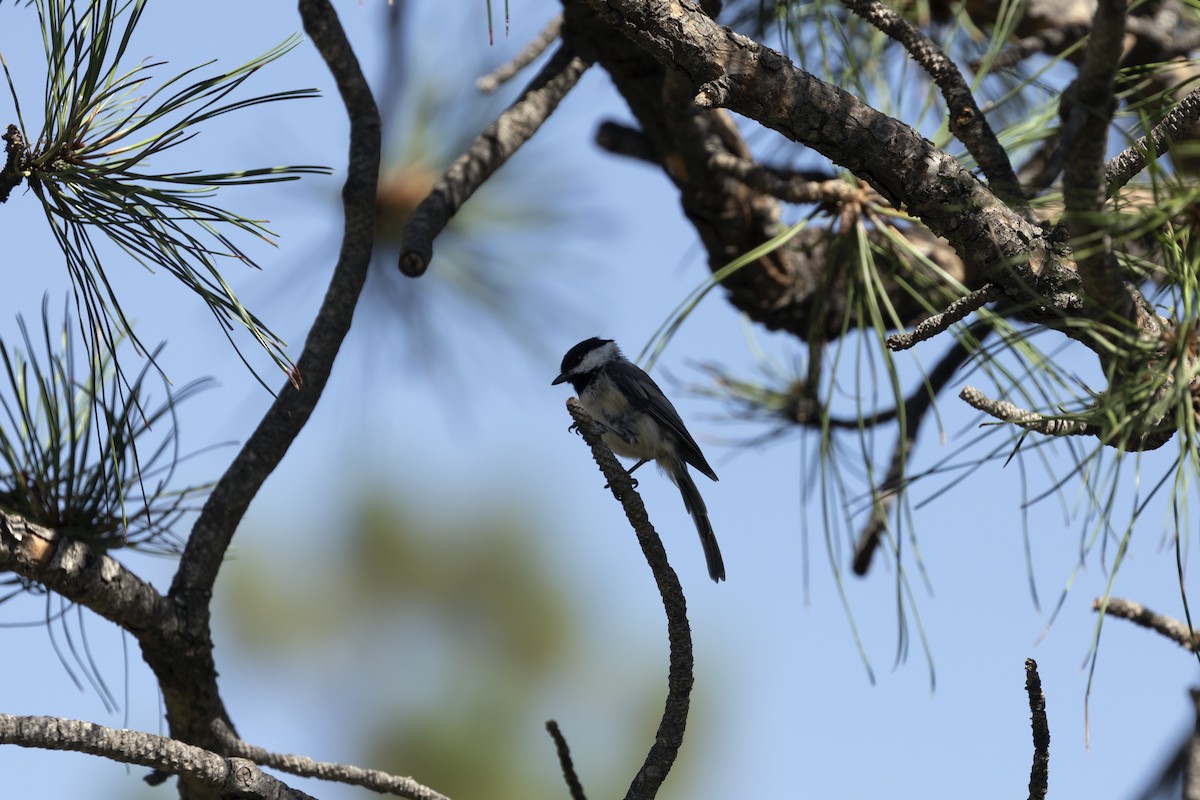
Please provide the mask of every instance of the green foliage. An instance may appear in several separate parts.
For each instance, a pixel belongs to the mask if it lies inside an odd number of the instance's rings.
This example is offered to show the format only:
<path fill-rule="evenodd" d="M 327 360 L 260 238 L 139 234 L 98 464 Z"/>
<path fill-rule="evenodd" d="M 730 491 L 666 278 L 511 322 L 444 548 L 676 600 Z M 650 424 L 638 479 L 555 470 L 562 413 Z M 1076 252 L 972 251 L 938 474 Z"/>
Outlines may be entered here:
<path fill-rule="evenodd" d="M 147 1 L 90 0 L 41 0 L 36 5 L 43 33 L 47 68 L 43 127 L 34 142 L 29 137 L 11 76 L 5 68 L 27 148 L 19 163 L 21 174 L 42 205 L 77 292 L 77 302 L 96 338 L 85 345 L 114 350 L 118 339 L 134 336 L 108 275 L 112 263 L 94 243 L 96 232 L 148 269 L 163 267 L 205 302 L 229 339 L 236 326 L 244 326 L 282 369 L 292 369 L 282 342 L 240 302 L 220 272 L 221 262 L 256 267 L 254 261 L 230 236 L 245 233 L 271 244 L 273 235 L 260 221 L 240 216 L 207 201 L 219 187 L 293 180 L 302 174 L 328 172 L 319 166 L 277 167 L 221 172 L 155 170 L 149 162 L 197 136 L 199 126 L 222 115 L 264 103 L 313 96 L 316 90 L 285 91 L 246 99 L 228 99 L 249 77 L 293 48 L 301 40 L 296 36 L 236 69 L 187 83 L 207 63 L 155 84 L 152 71 L 165 62 L 142 62 L 130 68 L 123 63 Z"/>
<path fill-rule="evenodd" d="M 173 392 L 163 379 L 164 401 L 153 406 L 149 378 L 157 374 L 148 362 L 128 383 L 117 375 L 110 355 L 93 364 L 81 379 L 71 320 L 65 315 L 61 328 L 53 330 L 44 303 L 39 341 L 35 342 L 23 319 L 18 316 L 23 348 L 0 342 L 5 381 L 0 387 L 0 508 L 104 551 L 129 546 L 158 553 L 175 553 L 181 547 L 171 528 L 208 487 L 170 488 L 180 456 L 175 405 L 204 388 L 205 381 L 195 381 Z M 165 428 L 151 446 L 152 430 L 161 422 Z"/>

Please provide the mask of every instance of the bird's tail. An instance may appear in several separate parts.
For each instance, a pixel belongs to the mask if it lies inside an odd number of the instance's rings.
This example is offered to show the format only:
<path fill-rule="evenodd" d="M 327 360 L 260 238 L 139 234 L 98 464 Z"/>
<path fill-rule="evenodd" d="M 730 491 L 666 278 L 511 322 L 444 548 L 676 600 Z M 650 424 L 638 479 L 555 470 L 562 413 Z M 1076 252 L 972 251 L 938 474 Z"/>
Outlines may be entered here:
<path fill-rule="evenodd" d="M 693 519 L 697 529 L 705 555 L 709 574 L 716 583 L 725 579 L 725 568 L 717 540 L 708 517 L 706 505 L 684 463 L 680 462 L 670 472 L 671 477 L 680 490 L 686 509 Z"/>

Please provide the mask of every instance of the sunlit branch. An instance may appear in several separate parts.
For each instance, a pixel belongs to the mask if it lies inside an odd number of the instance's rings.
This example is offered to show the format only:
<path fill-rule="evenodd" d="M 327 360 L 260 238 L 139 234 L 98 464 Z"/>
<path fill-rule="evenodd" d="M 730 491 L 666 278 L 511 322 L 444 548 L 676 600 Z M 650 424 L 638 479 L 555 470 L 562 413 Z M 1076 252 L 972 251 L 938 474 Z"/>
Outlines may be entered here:
<path fill-rule="evenodd" d="M 959 397 L 973 407 L 999 420 L 1018 425 L 1028 430 L 1052 436 L 1075 435 L 1099 436 L 1099 429 L 1085 421 L 1048 417 L 1035 412 L 1019 408 L 1010 402 L 988 398 L 976 388 L 967 386 L 960 393 Z"/>
<path fill-rule="evenodd" d="M 289 787 L 259 769 L 253 762 L 239 758 L 226 758 L 201 748 L 172 739 L 140 731 L 120 730 L 78 720 L 49 717 L 0 714 L 0 743 L 33 748 L 80 752 L 103 757 L 119 762 L 154 768 L 157 772 L 182 776 L 213 789 L 219 796 L 266 800 L 313 800 L 309 795 Z"/>
<path fill-rule="evenodd" d="M 709 164 L 712 168 L 730 175 L 749 187 L 790 203 L 865 203 L 870 196 L 880 199 L 875 193 L 865 188 L 859 188 L 843 180 L 834 179 L 814 180 L 802 175 L 786 176 L 775 170 L 748 159 L 741 158 L 728 152 L 712 153 Z"/>
<path fill-rule="evenodd" d="M 331 762 L 323 762 L 297 755 L 276 753 L 248 744 L 239 738 L 223 724 L 217 734 L 229 754 L 248 759 L 259 765 L 273 768 L 294 775 L 360 786 L 376 792 L 417 800 L 449 800 L 445 796 L 421 784 L 409 777 L 393 775 L 379 770 L 367 769 L 353 765 Z"/>
<path fill-rule="evenodd" d="M 1092 605 L 1093 610 L 1102 612 L 1106 615 L 1128 620 L 1139 626 L 1155 631 L 1190 651 L 1195 649 L 1200 637 L 1197 632 L 1193 631 L 1183 622 L 1175 618 L 1157 613 L 1134 601 L 1120 598 L 1097 598 Z"/>
<path fill-rule="evenodd" d="M 37 582 L 139 636 L 151 630 L 157 636 L 165 636 L 175 629 L 175 618 L 169 605 L 156 589 L 109 556 L 80 541 L 70 539 L 51 529 L 33 524 L 18 515 L 0 512 L 0 571 L 10 571 Z"/>
<path fill-rule="evenodd" d="M 1173 142 L 1189 137 L 1189 129 L 1200 117 L 1200 86 L 1190 92 L 1152 129 L 1148 137 L 1141 137 L 1129 147 L 1108 161 L 1104 169 L 1104 175 L 1107 186 L 1107 195 L 1111 197 L 1134 176 L 1147 166 L 1153 152 L 1153 159 L 1163 155 Z"/>

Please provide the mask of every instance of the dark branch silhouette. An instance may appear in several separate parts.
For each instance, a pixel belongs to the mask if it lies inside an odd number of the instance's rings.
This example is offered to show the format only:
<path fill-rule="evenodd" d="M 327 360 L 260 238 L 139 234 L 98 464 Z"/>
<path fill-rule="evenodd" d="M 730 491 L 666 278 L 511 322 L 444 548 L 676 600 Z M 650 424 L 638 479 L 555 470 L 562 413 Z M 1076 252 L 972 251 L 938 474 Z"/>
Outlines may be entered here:
<path fill-rule="evenodd" d="M 1029 800 L 1045 800 L 1048 788 L 1048 775 L 1050 735 L 1046 710 L 1045 698 L 1037 668 L 1036 662 L 1032 659 L 1027 659 L 1025 663 L 1026 677 L 1026 690 L 1029 702 L 1034 750 L 1029 783 Z"/>
<path fill-rule="evenodd" d="M 601 439 L 603 430 L 587 413 L 575 398 L 569 398 L 567 407 L 613 493 L 621 503 L 655 578 L 665 608 L 670 649 L 667 700 L 654 742 L 626 795 L 626 800 L 646 800 L 655 797 L 672 766 L 682 743 L 687 721 L 693 677 L 693 658 L 690 628 L 686 613 L 686 601 L 676 573 L 670 566 L 661 540 L 651 524 L 644 505 L 634 488 L 632 478 Z"/>

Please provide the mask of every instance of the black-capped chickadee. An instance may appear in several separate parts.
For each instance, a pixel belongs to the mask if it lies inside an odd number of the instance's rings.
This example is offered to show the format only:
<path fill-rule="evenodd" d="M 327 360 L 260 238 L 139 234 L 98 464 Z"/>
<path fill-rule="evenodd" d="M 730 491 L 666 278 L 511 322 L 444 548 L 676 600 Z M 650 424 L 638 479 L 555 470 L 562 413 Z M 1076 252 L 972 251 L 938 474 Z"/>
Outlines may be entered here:
<path fill-rule="evenodd" d="M 637 459 L 629 473 L 653 459 L 680 489 L 686 509 L 693 518 L 703 547 L 710 576 L 717 583 L 725 578 L 724 564 L 703 500 L 687 469 L 688 463 L 714 481 L 718 480 L 672 404 L 648 374 L 623 356 L 613 340 L 590 338 L 572 347 L 563 358 L 560 374 L 552 381 L 552 385 L 570 381 L 587 413 L 606 429 L 602 439 L 617 455 Z"/>

